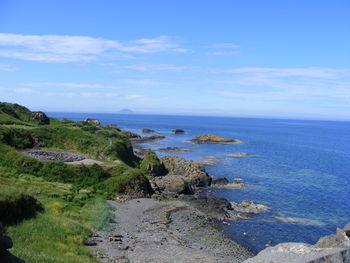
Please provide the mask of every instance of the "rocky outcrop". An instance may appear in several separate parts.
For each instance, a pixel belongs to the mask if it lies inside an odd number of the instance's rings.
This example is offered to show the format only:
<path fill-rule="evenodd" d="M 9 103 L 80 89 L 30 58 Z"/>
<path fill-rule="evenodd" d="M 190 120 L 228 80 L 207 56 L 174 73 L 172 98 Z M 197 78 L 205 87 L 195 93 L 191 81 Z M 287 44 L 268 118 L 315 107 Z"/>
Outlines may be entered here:
<path fill-rule="evenodd" d="M 211 187 L 216 188 L 233 188 L 238 189 L 243 188 L 247 185 L 243 183 L 243 180 L 238 180 L 230 181 L 225 177 L 218 177 L 220 178 L 215 178 L 212 180 Z"/>
<path fill-rule="evenodd" d="M 208 134 L 204 135 L 197 136 L 191 140 L 193 142 L 191 143 L 200 144 L 239 144 L 243 143 L 243 142 L 237 139 L 233 139 L 225 138 L 219 136 Z"/>
<path fill-rule="evenodd" d="M 177 153 L 185 153 L 191 150 L 188 150 L 190 149 L 175 147 L 167 147 L 165 148 L 161 148 L 156 150 L 162 152 Z"/>
<path fill-rule="evenodd" d="M 316 243 L 316 246 L 322 248 L 342 247 L 350 248 L 350 223 L 343 228 L 344 229 L 337 228 L 336 230 L 336 234 L 323 237 Z"/>
<path fill-rule="evenodd" d="M 219 158 L 215 156 L 203 156 L 203 160 L 196 161 L 194 162 L 200 165 L 214 165 L 218 163 L 223 159 L 221 158 Z"/>
<path fill-rule="evenodd" d="M 0 262 L 7 263 L 24 263 L 24 261 L 10 253 L 8 250 L 9 249 L 13 247 L 13 243 L 11 238 L 7 236 L 4 235 L 4 230 L 0 222 Z"/>
<path fill-rule="evenodd" d="M 164 162 L 161 162 L 155 152 L 150 149 L 147 149 L 144 153 L 143 159 L 140 164 L 140 168 L 147 172 L 153 177 L 159 176 L 163 176 L 167 174 L 168 172 L 163 163 Z"/>
<path fill-rule="evenodd" d="M 239 153 L 228 154 L 225 156 L 230 157 L 239 158 L 243 157 L 247 157 L 249 155 L 247 153 L 243 153 L 237 152 Z"/>
<path fill-rule="evenodd" d="M 157 132 L 151 129 L 145 128 L 140 131 L 143 133 L 157 133 Z"/>
<path fill-rule="evenodd" d="M 189 195 L 194 194 L 194 192 L 190 184 L 183 179 L 179 177 L 174 177 L 176 178 L 171 179 L 169 183 L 167 184 L 166 185 L 164 190 L 165 194 L 182 194 Z"/>
<path fill-rule="evenodd" d="M 166 156 L 161 159 L 169 173 L 168 177 L 169 176 L 176 176 L 181 177 L 193 187 L 203 187 L 210 186 L 212 178 L 207 174 L 203 167 L 198 164 L 191 161 L 188 161 L 178 156 Z"/>
<path fill-rule="evenodd" d="M 100 125 L 100 121 L 96 119 L 92 119 L 88 118 L 83 121 L 86 123 L 96 125 Z"/>
<path fill-rule="evenodd" d="M 226 219 L 232 220 L 237 218 L 232 211 L 232 207 L 230 203 L 227 199 L 221 197 L 199 196 L 189 195 L 185 195 L 178 198 L 178 199 L 187 203 L 192 207 L 197 209 L 207 216 L 214 218 L 218 220 L 228 220 Z"/>
<path fill-rule="evenodd" d="M 268 210 L 268 207 L 264 205 L 255 203 L 255 202 L 250 200 L 247 200 L 243 201 L 241 203 L 231 202 L 231 207 L 232 205 L 233 210 L 241 214 L 259 214 L 260 212 Z"/>
<path fill-rule="evenodd" d="M 158 140 L 161 140 L 166 138 L 166 136 L 156 135 L 151 135 L 142 137 L 131 138 L 131 142 L 136 143 L 143 143 L 150 142 Z"/>
<path fill-rule="evenodd" d="M 128 196 L 128 198 L 133 198 L 150 197 L 154 192 L 154 191 L 148 179 L 143 176 L 135 176 L 128 182 L 126 187 L 125 188 L 125 196 Z"/>
<path fill-rule="evenodd" d="M 344 248 L 326 248 L 322 249 L 314 246 L 302 243 L 282 243 L 276 246 L 267 248 L 262 251 L 256 256 L 243 262 L 246 263 L 309 263 L 346 263 L 350 262 L 350 249 Z"/>
<path fill-rule="evenodd" d="M 185 131 L 181 129 L 175 129 L 171 131 L 173 132 L 171 133 L 178 134 L 185 134 Z"/>
<path fill-rule="evenodd" d="M 45 113 L 41 112 L 31 112 L 31 116 L 34 121 L 41 125 L 45 125 L 50 124 L 50 120 Z"/>
<path fill-rule="evenodd" d="M 86 157 L 75 154 L 66 152 L 61 152 L 49 151 L 43 150 L 34 149 L 27 151 L 26 151 L 22 153 L 30 157 L 43 161 L 52 161 L 69 162 L 73 162 L 80 161 L 86 159 L 84 158 Z"/>
<path fill-rule="evenodd" d="M 122 134 L 131 139 L 140 139 L 141 137 L 140 135 L 129 131 L 122 131 Z"/>
<path fill-rule="evenodd" d="M 243 262 L 246 263 L 286 263 L 284 262 L 293 263 L 346 263 L 350 262 L 350 223 L 342 229 L 338 228 L 335 235 L 332 235 L 321 238 L 315 245 L 311 245 L 303 243 L 282 243 L 275 246 L 264 249 L 256 256 Z"/>

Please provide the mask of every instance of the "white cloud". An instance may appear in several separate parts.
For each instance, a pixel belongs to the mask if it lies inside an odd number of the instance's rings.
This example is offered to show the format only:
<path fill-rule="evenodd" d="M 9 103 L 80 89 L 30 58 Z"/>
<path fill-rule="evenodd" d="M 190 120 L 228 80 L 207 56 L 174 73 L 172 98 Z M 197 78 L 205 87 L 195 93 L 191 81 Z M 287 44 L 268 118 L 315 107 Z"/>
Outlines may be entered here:
<path fill-rule="evenodd" d="M 35 93 L 35 91 L 31 89 L 27 88 L 17 88 L 13 90 L 14 92 L 19 93 Z"/>
<path fill-rule="evenodd" d="M 9 65 L 4 64 L 0 64 L 0 71 L 7 71 L 11 72 L 13 71 L 17 71 L 18 69 Z"/>
<path fill-rule="evenodd" d="M 238 55 L 240 53 L 237 51 L 212 51 L 214 52 L 210 52 L 206 53 L 209 55 L 222 56 L 234 55 Z"/>
<path fill-rule="evenodd" d="M 79 93 L 71 92 L 44 92 L 39 94 L 52 97 L 57 97 L 76 98 L 87 98 L 102 99 L 118 97 L 121 95 L 114 93 L 93 92 L 77 92 Z"/>
<path fill-rule="evenodd" d="M 234 43 L 216 43 L 216 44 L 205 46 L 203 47 L 206 48 L 223 49 L 236 49 L 240 47 Z"/>
<path fill-rule="evenodd" d="M 165 52 L 186 52 L 187 50 L 180 47 L 173 38 L 166 36 L 162 36 L 155 38 L 145 38 L 137 40 L 127 41 L 108 40 L 100 38 L 96 38 L 87 36 L 69 36 L 47 35 L 34 35 L 8 34 L 0 33 L 0 56 L 5 57 L 25 60 L 47 62 L 59 62 L 63 63 L 68 62 L 89 61 L 97 59 L 100 57 L 123 57 L 131 53 L 146 54 Z"/>
<path fill-rule="evenodd" d="M 274 77 L 295 77 L 293 76 L 302 77 L 328 78 L 337 78 L 341 75 L 346 74 L 350 74 L 350 69 L 346 69 L 326 68 L 319 67 L 297 68 L 260 68 L 249 67 L 245 68 L 235 68 L 227 70 L 227 72 L 234 73 L 248 74 L 257 76 Z"/>
<path fill-rule="evenodd" d="M 145 97 L 144 95 L 138 94 L 129 94 L 131 95 L 126 95 L 125 98 L 129 100 L 141 100 L 139 99 L 143 100 Z"/>
<path fill-rule="evenodd" d="M 309 68 L 235 68 L 226 71 L 232 75 L 229 79 L 219 82 L 225 85 L 226 89 L 218 92 L 219 95 L 240 98 L 262 100 L 297 100 L 295 99 L 308 100 L 330 99 L 345 100 L 350 96 L 350 69 L 322 68 L 311 67 Z"/>
<path fill-rule="evenodd" d="M 135 86 L 147 86 L 145 87 L 154 86 L 161 86 L 169 84 L 166 82 L 156 80 L 148 79 L 124 79 L 126 80 L 122 80 L 126 83 Z"/>
<path fill-rule="evenodd" d="M 237 55 L 239 54 L 238 50 L 239 46 L 233 43 L 217 43 L 212 45 L 206 46 L 203 47 L 209 49 L 214 49 L 214 51 L 207 52 L 206 54 L 209 55 L 222 56 Z"/>
<path fill-rule="evenodd" d="M 23 83 L 24 86 L 35 87 L 63 87 L 68 88 L 87 89 L 121 89 L 121 87 L 117 86 L 110 85 L 92 84 L 80 83 L 76 83 L 56 82 L 26 82 L 28 83 Z"/>
<path fill-rule="evenodd" d="M 150 72 L 161 71 L 181 72 L 186 71 L 196 71 L 201 69 L 200 67 L 192 66 L 182 66 L 170 64 L 130 64 L 128 65 L 121 65 L 113 66 L 118 70 L 130 70 Z"/>

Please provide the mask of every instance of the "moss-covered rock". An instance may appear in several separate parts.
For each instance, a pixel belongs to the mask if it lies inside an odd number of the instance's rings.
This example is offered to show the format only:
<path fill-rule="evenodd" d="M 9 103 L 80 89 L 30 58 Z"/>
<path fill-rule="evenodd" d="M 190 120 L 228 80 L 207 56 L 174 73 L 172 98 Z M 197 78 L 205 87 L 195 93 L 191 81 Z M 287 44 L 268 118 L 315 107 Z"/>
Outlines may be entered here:
<path fill-rule="evenodd" d="M 134 169 L 129 169 L 125 171 L 122 175 L 118 176 L 114 176 L 108 179 L 99 186 L 105 190 L 106 190 L 109 198 L 115 198 L 119 194 L 124 194 L 130 197 L 150 197 L 154 192 L 149 181 L 141 170 L 136 168 Z"/>
<path fill-rule="evenodd" d="M 241 140 L 235 139 L 226 138 L 214 135 L 208 134 L 203 135 L 197 136 L 191 140 L 193 142 L 191 143 L 202 144 L 212 144 L 210 143 L 217 144 L 239 144 L 243 143 Z"/>
<path fill-rule="evenodd" d="M 155 152 L 150 149 L 147 149 L 144 155 L 144 157 L 140 164 L 140 168 L 144 171 L 148 172 L 151 176 L 163 176 L 167 174 L 168 172 L 163 163 L 160 161 Z"/>

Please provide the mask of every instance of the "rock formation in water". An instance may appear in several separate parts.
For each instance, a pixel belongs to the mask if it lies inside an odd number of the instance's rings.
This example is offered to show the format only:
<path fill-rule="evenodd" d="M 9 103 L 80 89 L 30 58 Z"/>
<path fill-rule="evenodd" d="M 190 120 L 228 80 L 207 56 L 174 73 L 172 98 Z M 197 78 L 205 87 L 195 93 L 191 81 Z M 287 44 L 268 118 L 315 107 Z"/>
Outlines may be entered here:
<path fill-rule="evenodd" d="M 224 138 L 219 136 L 208 134 L 204 135 L 197 136 L 191 140 L 193 142 L 191 143 L 200 144 L 241 144 L 242 142 L 241 140 L 235 139 Z"/>

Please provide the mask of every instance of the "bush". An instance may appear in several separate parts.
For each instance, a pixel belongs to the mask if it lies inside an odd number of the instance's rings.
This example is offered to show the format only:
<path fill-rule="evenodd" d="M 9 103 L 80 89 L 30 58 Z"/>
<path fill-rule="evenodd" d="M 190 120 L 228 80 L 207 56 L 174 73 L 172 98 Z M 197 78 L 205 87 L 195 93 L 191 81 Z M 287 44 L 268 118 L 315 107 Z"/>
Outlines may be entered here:
<path fill-rule="evenodd" d="M 22 221 L 22 220 L 30 218 L 36 215 L 36 213 L 43 210 L 41 205 L 34 196 L 30 195 L 27 193 L 23 192 L 16 188 L 8 185 L 1 185 L 0 188 L 0 222 L 5 225 L 12 225 Z"/>
<path fill-rule="evenodd" d="M 29 131 L 25 129 L 10 127 L 8 127 L 0 126 L 0 142 L 6 144 L 15 148 L 20 149 L 30 148 L 34 146 L 34 141 Z"/>
<path fill-rule="evenodd" d="M 138 159 L 133 153 L 133 150 L 130 142 L 125 141 L 123 140 L 117 139 L 112 142 L 112 144 L 105 150 L 105 155 L 113 159 L 117 159 L 121 160 L 127 164 L 131 166 L 136 166 Z"/>
<path fill-rule="evenodd" d="M 150 184 L 148 180 L 140 169 L 133 168 L 125 171 L 122 175 L 118 176 L 114 176 L 108 179 L 99 185 L 99 188 L 104 190 L 106 192 L 109 199 L 113 199 L 119 194 L 142 194 L 145 196 L 152 194 L 152 189 Z"/>

